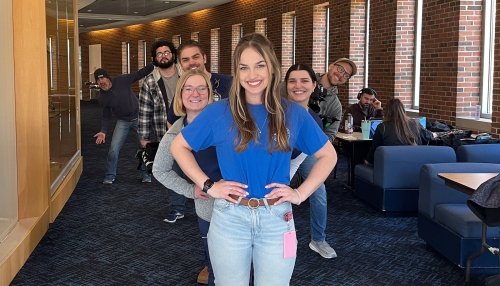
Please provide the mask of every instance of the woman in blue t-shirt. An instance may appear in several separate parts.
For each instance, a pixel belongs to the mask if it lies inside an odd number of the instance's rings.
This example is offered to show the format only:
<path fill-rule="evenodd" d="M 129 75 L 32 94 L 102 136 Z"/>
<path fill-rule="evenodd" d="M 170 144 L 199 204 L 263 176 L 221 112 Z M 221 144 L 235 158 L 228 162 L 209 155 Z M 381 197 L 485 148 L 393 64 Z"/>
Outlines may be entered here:
<path fill-rule="evenodd" d="M 211 260 L 217 285 L 226 286 L 248 285 L 252 262 L 254 271 L 254 285 L 289 285 L 295 261 L 297 243 L 291 203 L 299 204 L 322 184 L 335 165 L 337 158 L 333 147 L 325 135 L 304 108 L 281 97 L 279 92 L 280 66 L 270 41 L 261 34 L 253 33 L 242 37 L 234 51 L 233 63 L 235 74 L 228 100 L 221 100 L 210 105 L 174 139 L 170 150 L 186 175 L 198 186 L 215 199 L 208 239 Z M 294 148 L 317 158 L 317 162 L 307 179 L 296 190 L 288 187 L 291 153 Z M 201 169 L 191 153 L 215 145 L 223 180 L 213 182 Z"/>

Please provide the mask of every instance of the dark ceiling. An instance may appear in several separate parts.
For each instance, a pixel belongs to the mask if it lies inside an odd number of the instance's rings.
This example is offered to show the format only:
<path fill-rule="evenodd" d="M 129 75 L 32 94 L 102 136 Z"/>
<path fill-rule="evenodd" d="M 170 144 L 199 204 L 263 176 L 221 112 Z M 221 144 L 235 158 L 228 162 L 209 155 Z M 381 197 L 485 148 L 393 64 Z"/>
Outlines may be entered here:
<path fill-rule="evenodd" d="M 78 17 L 79 31 L 82 32 L 118 27 L 173 17 L 216 6 L 233 1 L 234 0 L 172 0 L 168 1 L 164 0 L 78 0 Z"/>

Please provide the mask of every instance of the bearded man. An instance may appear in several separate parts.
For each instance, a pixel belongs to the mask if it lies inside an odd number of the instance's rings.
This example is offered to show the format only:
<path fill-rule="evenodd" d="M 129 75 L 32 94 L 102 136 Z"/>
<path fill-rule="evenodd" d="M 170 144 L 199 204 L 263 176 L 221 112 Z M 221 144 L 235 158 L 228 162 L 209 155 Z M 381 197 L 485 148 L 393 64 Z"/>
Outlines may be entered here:
<path fill-rule="evenodd" d="M 151 57 L 156 68 L 144 79 L 139 95 L 138 133 L 140 138 L 141 147 L 145 148 L 147 143 L 154 142 L 160 142 L 167 131 L 167 117 L 169 109 L 174 97 L 177 83 L 180 74 L 177 65 L 177 51 L 172 42 L 162 39 L 155 41 L 151 49 Z M 164 221 L 170 223 L 174 223 L 179 219 L 184 218 L 185 204 L 186 200 L 184 196 L 167 189 L 170 203 L 170 208 Z M 151 182 L 151 177 L 148 179 L 143 179 L 144 184 Z"/>

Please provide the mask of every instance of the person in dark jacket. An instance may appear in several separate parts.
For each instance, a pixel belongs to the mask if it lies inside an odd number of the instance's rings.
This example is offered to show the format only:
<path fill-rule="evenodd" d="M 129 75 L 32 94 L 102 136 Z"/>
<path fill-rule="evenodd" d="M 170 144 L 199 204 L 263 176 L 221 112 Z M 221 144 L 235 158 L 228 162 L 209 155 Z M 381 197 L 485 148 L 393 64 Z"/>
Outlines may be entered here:
<path fill-rule="evenodd" d="M 96 138 L 96 144 L 103 144 L 106 140 L 106 134 L 108 133 L 113 114 L 117 120 L 113 134 L 113 136 L 107 158 L 106 174 L 102 184 L 111 184 L 115 181 L 119 153 L 131 129 L 137 134 L 138 104 L 138 98 L 131 88 L 132 84 L 152 72 L 154 67 L 151 63 L 138 71 L 130 74 L 126 74 L 118 76 L 113 79 L 110 78 L 108 73 L 105 69 L 99 68 L 95 70 L 94 75 L 96 82 L 100 88 L 99 102 L 102 108 L 101 130 L 93 136 Z M 149 175 L 146 170 L 141 170 L 142 176 Z"/>
<path fill-rule="evenodd" d="M 386 107 L 383 122 L 378 125 L 373 138 L 372 145 L 365 161 L 366 164 L 374 164 L 374 151 L 380 146 L 409 145 L 427 145 L 433 137 L 435 137 L 433 133 L 423 128 L 418 121 L 408 117 L 405 112 L 403 103 L 397 98 L 391 98 Z"/>

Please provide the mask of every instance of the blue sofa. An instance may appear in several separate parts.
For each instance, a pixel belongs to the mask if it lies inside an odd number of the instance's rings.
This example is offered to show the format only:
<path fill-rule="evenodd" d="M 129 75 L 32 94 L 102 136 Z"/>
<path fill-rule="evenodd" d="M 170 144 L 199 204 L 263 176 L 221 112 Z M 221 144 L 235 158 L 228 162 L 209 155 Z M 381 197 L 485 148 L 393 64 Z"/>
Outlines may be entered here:
<path fill-rule="evenodd" d="M 374 156 L 374 166 L 363 164 L 355 165 L 355 171 L 354 192 L 357 197 L 374 207 L 384 212 L 389 215 L 417 215 L 417 210 L 420 168 L 425 164 L 430 163 L 456 162 L 456 157 L 455 152 L 451 147 L 445 146 L 381 146 L 376 149 Z"/>
<path fill-rule="evenodd" d="M 420 185 L 418 205 L 418 236 L 424 240 L 429 246 L 458 266 L 464 268 L 466 264 L 467 257 L 478 250 L 481 244 L 481 221 L 466 205 L 468 195 L 445 185 L 444 180 L 438 177 L 438 173 L 461 173 L 500 172 L 500 164 L 463 162 L 458 163 L 427 164 L 422 167 L 420 175 Z M 500 266 L 499 258 L 489 252 L 473 260 L 472 267 L 472 272 L 492 272 L 490 270 L 498 271 Z M 500 243 L 500 227 L 488 228 L 488 241 L 490 245 L 498 247 Z"/>
<path fill-rule="evenodd" d="M 493 163 L 500 164 L 500 144 L 473 144 L 471 145 L 463 145 L 458 147 L 456 151 L 457 157 L 457 162 L 468 162 L 489 163 Z"/>

